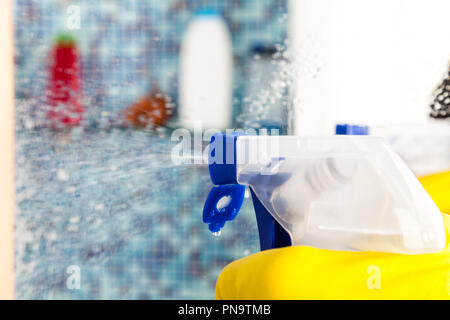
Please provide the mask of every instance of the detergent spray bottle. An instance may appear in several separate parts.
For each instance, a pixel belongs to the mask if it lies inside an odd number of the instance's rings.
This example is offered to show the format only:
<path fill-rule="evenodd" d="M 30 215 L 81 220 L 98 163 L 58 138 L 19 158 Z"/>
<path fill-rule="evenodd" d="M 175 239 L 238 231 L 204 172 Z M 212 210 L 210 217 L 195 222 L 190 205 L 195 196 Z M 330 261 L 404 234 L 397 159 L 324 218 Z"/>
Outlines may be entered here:
<path fill-rule="evenodd" d="M 261 250 L 294 245 L 304 245 L 333 250 L 362 251 L 376 251 L 409 254 L 420 254 L 438 252 L 445 247 L 445 231 L 440 211 L 409 169 L 381 138 L 362 136 L 300 137 L 296 136 L 255 136 L 238 133 L 227 134 L 219 133 L 212 137 L 209 148 L 209 169 L 212 181 L 215 185 L 206 199 L 202 218 L 213 233 L 220 232 L 226 222 L 236 217 L 242 205 L 246 186 L 250 187 L 257 220 Z"/>

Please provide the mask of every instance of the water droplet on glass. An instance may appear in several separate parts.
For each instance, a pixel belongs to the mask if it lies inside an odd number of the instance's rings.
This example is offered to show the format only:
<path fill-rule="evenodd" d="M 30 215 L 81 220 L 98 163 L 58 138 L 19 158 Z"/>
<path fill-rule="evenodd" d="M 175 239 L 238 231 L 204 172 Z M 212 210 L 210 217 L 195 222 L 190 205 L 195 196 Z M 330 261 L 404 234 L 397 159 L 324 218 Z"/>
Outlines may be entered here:
<path fill-rule="evenodd" d="M 62 170 L 58 170 L 57 176 L 59 181 L 68 181 L 69 179 L 69 173 L 68 175 L 67 171 L 60 169 Z"/>

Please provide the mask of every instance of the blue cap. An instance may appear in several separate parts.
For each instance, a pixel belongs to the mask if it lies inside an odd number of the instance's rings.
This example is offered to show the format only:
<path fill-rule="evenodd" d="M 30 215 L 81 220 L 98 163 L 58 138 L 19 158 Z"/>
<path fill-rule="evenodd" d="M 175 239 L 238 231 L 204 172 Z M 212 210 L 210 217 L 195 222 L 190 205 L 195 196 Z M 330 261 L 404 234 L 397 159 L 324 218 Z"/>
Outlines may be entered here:
<path fill-rule="evenodd" d="M 277 53 L 277 49 L 275 46 L 275 45 L 263 43 L 264 42 L 256 42 L 252 44 L 251 48 L 251 52 L 255 54 L 266 55 L 273 55 Z"/>
<path fill-rule="evenodd" d="M 195 13 L 196 16 L 220 16 L 220 13 L 216 10 L 212 8 L 206 7 L 208 8 L 202 8 L 198 9 Z"/>
<path fill-rule="evenodd" d="M 369 127 L 364 125 L 364 126 L 355 125 L 343 124 L 337 124 L 336 127 L 336 135 L 368 135 L 369 133 Z"/>

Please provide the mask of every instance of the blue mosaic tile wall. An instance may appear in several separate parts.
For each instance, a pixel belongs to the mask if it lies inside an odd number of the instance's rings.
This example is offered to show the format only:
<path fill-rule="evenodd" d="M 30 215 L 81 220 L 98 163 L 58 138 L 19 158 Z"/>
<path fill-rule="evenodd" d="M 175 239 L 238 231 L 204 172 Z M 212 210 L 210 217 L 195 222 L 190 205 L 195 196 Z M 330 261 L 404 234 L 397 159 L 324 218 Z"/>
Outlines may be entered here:
<path fill-rule="evenodd" d="M 258 250 L 256 223 L 249 198 L 237 220 L 228 226 L 220 237 L 214 237 L 201 221 L 203 203 L 211 185 L 206 167 L 187 165 L 176 166 L 171 164 L 170 157 L 171 145 L 167 139 L 149 136 L 147 132 L 115 129 L 108 132 L 56 133 L 42 130 L 17 134 L 16 177 L 16 298 L 47 299 L 69 299 L 73 298 L 92 299 L 190 299 L 213 298 L 215 281 L 221 269 L 229 262 Z M 70 266 L 79 267 L 81 274 L 80 290 L 70 290 L 67 286 Z"/>
<path fill-rule="evenodd" d="M 15 0 L 16 124 L 16 206 L 15 239 L 16 297 L 22 299 L 201 299 L 214 298 L 215 281 L 222 268 L 229 262 L 257 251 L 259 247 L 255 220 L 250 199 L 246 199 L 243 209 L 236 221 L 226 227 L 220 237 L 213 237 L 201 220 L 202 204 L 211 186 L 206 166 L 174 165 L 169 161 L 173 144 L 170 140 L 170 129 L 157 133 L 105 126 L 120 111 L 146 92 L 154 82 L 177 102 L 177 72 L 180 41 L 187 24 L 195 11 L 206 6 L 215 8 L 224 15 L 232 33 L 235 63 L 234 101 L 238 110 L 242 95 L 243 69 L 249 58 L 249 47 L 255 42 L 282 43 L 286 32 L 286 1 L 274 0 L 187 1 L 125 0 L 78 1 L 58 0 Z M 69 132 L 57 132 L 27 125 L 36 115 L 41 105 L 46 76 L 45 62 L 55 35 L 66 27 L 67 7 L 74 4 L 81 7 L 81 29 L 75 32 L 80 44 L 83 61 L 84 89 L 90 117 L 88 126 Z M 68 286 L 69 271 L 72 266 L 79 268 L 81 277 L 79 289 Z"/>

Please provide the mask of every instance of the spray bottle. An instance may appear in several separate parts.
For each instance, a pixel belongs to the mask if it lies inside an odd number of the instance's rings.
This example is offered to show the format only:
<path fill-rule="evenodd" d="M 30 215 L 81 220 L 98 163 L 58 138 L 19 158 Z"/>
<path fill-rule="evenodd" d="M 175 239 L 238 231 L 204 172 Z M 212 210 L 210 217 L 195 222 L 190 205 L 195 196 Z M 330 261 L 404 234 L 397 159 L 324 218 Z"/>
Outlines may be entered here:
<path fill-rule="evenodd" d="M 445 247 L 445 231 L 440 211 L 416 178 L 399 157 L 381 138 L 362 136 L 301 137 L 295 136 L 252 136 L 239 133 L 227 134 L 218 133 L 211 138 L 209 153 L 209 169 L 212 181 L 215 185 L 206 199 L 203 214 L 203 220 L 214 234 L 221 231 L 226 222 L 236 217 L 242 205 L 246 186 L 250 187 L 257 220 L 261 249 L 265 250 L 293 245 L 303 245 L 332 250 L 392 252 L 406 254 L 421 254 L 438 252 Z"/>

